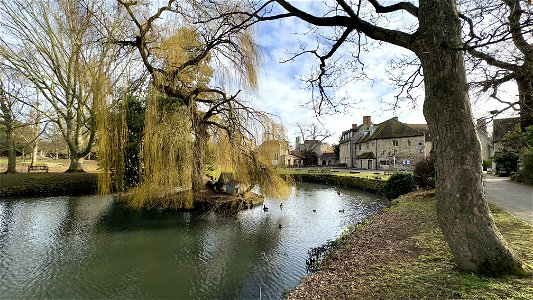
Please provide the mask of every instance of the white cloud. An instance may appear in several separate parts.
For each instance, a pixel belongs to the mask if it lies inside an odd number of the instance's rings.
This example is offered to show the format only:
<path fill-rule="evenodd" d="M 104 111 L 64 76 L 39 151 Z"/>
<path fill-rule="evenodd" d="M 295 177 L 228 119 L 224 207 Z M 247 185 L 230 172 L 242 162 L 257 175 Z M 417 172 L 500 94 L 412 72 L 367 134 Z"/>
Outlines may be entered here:
<path fill-rule="evenodd" d="M 308 50 L 317 47 L 316 35 L 312 33 L 304 34 L 309 32 L 309 25 L 294 18 L 262 23 L 256 29 L 257 40 L 263 51 L 263 60 L 262 69 L 259 75 L 259 91 L 256 102 L 261 109 L 279 116 L 282 122 L 287 128 L 290 142 L 294 143 L 297 122 L 306 123 L 317 122 L 313 111 L 301 107 L 311 96 L 311 92 L 305 89 L 305 84 L 297 79 L 308 74 L 311 67 L 317 67 L 319 62 L 310 54 L 299 56 L 292 61 L 283 64 L 279 61 L 288 59 L 292 55 L 301 51 L 302 47 Z M 417 97 L 417 105 L 413 110 L 412 103 L 403 103 L 399 109 L 393 111 L 387 103 L 394 102 L 394 97 L 400 90 L 396 87 L 391 85 L 386 72 L 391 60 L 405 54 L 412 54 L 407 50 L 384 43 L 379 44 L 375 43 L 367 46 L 368 51 L 361 54 L 361 59 L 365 65 L 365 73 L 372 81 L 350 81 L 337 89 L 335 95 L 339 97 L 346 95 L 356 104 L 351 108 L 342 113 L 322 116 L 319 121 L 334 135 L 326 141 L 330 143 L 337 143 L 341 132 L 350 128 L 352 123 L 361 124 L 363 116 L 370 115 L 374 123 L 382 122 L 394 116 L 398 116 L 400 121 L 407 123 L 426 123 L 422 113 L 423 93 L 423 87 L 413 92 Z M 474 104 L 472 110 L 475 118 L 486 115 L 489 110 L 503 107 L 493 100 L 481 100 L 473 99 Z M 335 56 L 350 59 L 354 49 L 343 46 Z M 310 7 L 316 10 L 321 1 L 298 1 L 297 6 L 302 7 Z M 512 86 L 505 95 L 506 99 L 516 97 Z"/>

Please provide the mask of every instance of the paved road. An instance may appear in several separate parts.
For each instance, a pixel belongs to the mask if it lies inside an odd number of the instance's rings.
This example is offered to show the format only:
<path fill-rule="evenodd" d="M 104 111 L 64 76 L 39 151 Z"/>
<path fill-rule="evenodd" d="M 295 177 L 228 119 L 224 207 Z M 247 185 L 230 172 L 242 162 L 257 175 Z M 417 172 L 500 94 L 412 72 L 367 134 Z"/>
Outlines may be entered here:
<path fill-rule="evenodd" d="M 516 183 L 510 181 L 508 177 L 499 177 L 488 175 L 486 175 L 484 179 L 485 187 L 485 192 L 488 200 L 496 204 L 512 214 L 533 225 L 533 187 Z"/>

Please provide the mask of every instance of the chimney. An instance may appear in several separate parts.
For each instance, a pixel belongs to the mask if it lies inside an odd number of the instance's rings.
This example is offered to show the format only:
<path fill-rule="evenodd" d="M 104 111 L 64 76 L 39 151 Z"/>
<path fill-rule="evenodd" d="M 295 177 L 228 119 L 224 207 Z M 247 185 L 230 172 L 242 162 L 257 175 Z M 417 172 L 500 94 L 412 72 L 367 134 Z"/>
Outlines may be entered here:
<path fill-rule="evenodd" d="M 487 128 L 486 119 L 482 118 L 478 119 L 477 120 L 477 124 L 476 128 L 478 132 L 486 133 L 487 132 Z"/>
<path fill-rule="evenodd" d="M 365 125 L 367 129 L 371 128 L 372 125 L 371 120 L 371 116 L 364 116 L 363 119 L 363 125 Z"/>
<path fill-rule="evenodd" d="M 352 124 L 352 129 L 356 129 L 357 128 L 357 124 Z"/>

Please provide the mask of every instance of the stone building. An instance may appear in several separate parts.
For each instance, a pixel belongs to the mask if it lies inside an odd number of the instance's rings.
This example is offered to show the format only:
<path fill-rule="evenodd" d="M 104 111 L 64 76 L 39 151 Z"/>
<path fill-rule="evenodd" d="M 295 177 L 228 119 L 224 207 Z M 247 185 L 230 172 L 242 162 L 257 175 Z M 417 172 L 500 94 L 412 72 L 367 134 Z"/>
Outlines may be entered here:
<path fill-rule="evenodd" d="M 426 124 L 406 124 L 398 121 L 397 117 L 392 118 L 379 124 L 372 124 L 370 115 L 363 118 L 363 124 L 359 126 L 353 125 L 351 129 L 346 131 L 341 135 L 339 161 L 349 167 L 377 170 L 382 169 L 411 169 L 419 161 L 429 156 L 432 145 L 429 130 Z"/>
<path fill-rule="evenodd" d="M 298 153 L 294 151 L 290 151 L 290 147 L 288 141 L 278 140 L 269 140 L 263 142 L 258 148 L 258 152 L 262 155 L 264 155 L 273 166 L 287 167 L 294 166 L 299 166 L 303 165 L 303 158 Z"/>
<path fill-rule="evenodd" d="M 317 157 L 316 165 L 333 165 L 337 164 L 337 160 L 335 158 L 334 149 L 330 144 L 322 142 L 318 140 L 305 140 L 302 144 L 299 136 L 298 138 L 297 136 L 295 146 L 296 144 L 296 155 L 298 156 L 300 152 L 307 151 L 311 151 L 315 153 Z"/>
<path fill-rule="evenodd" d="M 359 125 L 353 123 L 351 129 L 344 131 L 341 135 L 339 143 L 339 164 L 348 167 L 355 167 L 355 146 L 356 142 L 360 140 L 364 136 L 371 132 L 373 128 L 370 116 L 363 116 L 363 124 Z"/>

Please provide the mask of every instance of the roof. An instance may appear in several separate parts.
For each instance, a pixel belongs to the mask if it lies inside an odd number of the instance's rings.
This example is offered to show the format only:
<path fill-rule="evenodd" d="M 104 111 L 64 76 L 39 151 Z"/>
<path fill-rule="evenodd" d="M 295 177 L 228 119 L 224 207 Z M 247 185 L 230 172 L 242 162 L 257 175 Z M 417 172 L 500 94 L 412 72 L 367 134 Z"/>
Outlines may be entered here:
<path fill-rule="evenodd" d="M 502 140 L 505 136 L 505 135 L 513 130 L 516 125 L 520 123 L 520 121 L 519 117 L 514 117 L 516 118 L 494 119 L 493 128 L 493 143 L 498 142 Z"/>
<path fill-rule="evenodd" d="M 372 152 L 365 152 L 361 154 L 356 157 L 356 159 L 375 159 L 374 153 Z"/>
<path fill-rule="evenodd" d="M 432 141 L 432 139 L 431 135 L 429 131 L 429 128 L 427 124 L 406 124 L 410 127 L 419 131 L 423 132 L 425 136 L 425 141 L 428 142 Z"/>
<path fill-rule="evenodd" d="M 360 140 L 360 142 L 364 141 L 381 139 L 385 139 L 405 137 L 423 136 L 425 134 L 420 130 L 418 130 L 404 123 L 398 121 L 396 117 L 390 119 L 379 124 L 376 129 L 372 135 Z"/>
<path fill-rule="evenodd" d="M 324 152 L 321 157 L 321 158 L 325 159 L 327 158 L 331 158 L 331 159 L 335 158 L 335 153 L 333 152 Z"/>

